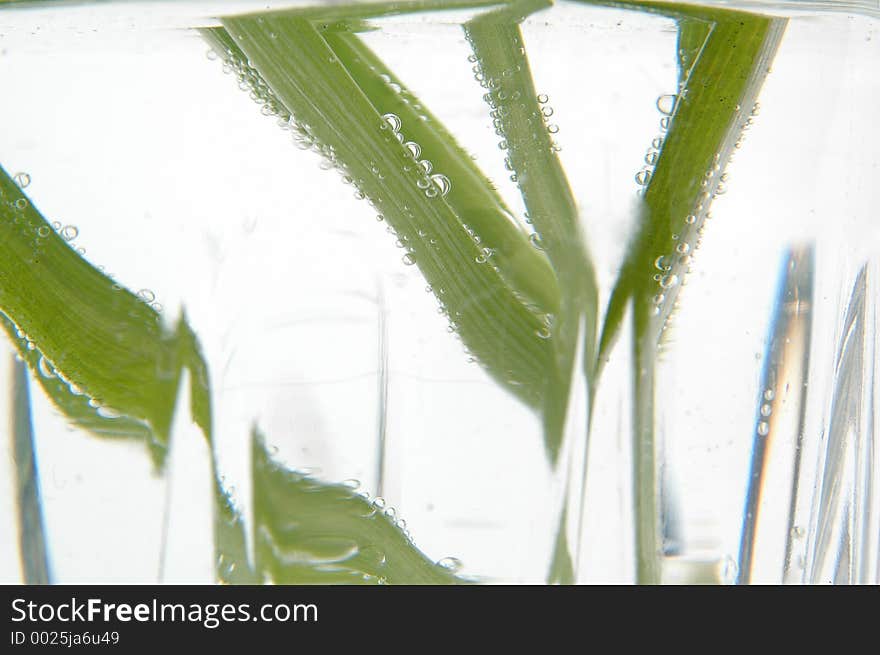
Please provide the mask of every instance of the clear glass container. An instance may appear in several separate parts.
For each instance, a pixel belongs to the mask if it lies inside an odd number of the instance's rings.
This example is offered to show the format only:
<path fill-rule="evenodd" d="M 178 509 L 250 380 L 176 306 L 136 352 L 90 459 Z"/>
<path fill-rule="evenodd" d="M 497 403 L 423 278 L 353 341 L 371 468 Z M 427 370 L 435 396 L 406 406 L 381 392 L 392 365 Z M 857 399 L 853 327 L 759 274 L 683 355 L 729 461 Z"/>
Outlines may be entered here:
<path fill-rule="evenodd" d="M 880 10 L 877 2 L 488 2 L 462 0 L 386 3 L 226 1 L 0 2 L 0 318 L 6 333 L 0 340 L 0 582 L 557 583 L 880 583 L 880 457 L 877 446 L 877 329 Z"/>

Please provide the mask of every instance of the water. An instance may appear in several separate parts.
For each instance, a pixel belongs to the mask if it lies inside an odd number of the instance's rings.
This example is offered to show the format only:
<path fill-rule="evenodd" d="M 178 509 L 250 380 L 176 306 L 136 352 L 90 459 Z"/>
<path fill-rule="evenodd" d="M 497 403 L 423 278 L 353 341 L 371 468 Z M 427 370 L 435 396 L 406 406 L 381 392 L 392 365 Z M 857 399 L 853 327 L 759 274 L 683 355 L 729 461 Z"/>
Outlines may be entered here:
<path fill-rule="evenodd" d="M 456 574 L 490 582 L 627 582 L 646 579 L 635 558 L 649 525 L 656 525 L 659 579 L 669 582 L 877 582 L 880 527 L 874 374 L 880 229 L 876 220 L 880 38 L 876 5 L 842 11 L 788 4 L 747 6 L 790 18 L 762 86 L 737 110 L 743 125 L 692 188 L 713 192 L 679 217 L 668 245 L 646 259 L 659 346 L 649 361 L 634 354 L 630 305 L 590 397 L 581 367 L 585 322 L 538 310 L 526 342 L 539 353 L 576 334 L 563 360 L 576 364 L 569 384 L 556 387 L 564 419 L 553 456 L 540 412 L 527 404 L 516 370 L 523 360 L 504 339 L 516 329 L 469 280 L 473 274 L 521 286 L 520 296 L 538 304 L 551 293 L 539 268 L 518 276 L 516 262 L 559 253 L 541 205 L 527 207 L 520 190 L 550 188 L 551 155 L 565 172 L 594 271 L 601 322 L 653 185 L 659 185 L 678 118 L 700 89 L 680 88 L 677 22 L 653 13 L 564 2 L 526 17 L 520 29 L 532 76 L 540 153 L 517 150 L 503 106 L 517 113 L 510 74 L 491 87 L 486 62 L 475 56 L 461 26 L 482 10 L 468 9 L 375 17 L 360 38 L 396 76 L 383 85 L 437 118 L 490 180 L 522 234 L 523 251 L 500 243 L 490 221 L 474 213 L 463 240 L 423 217 L 431 203 L 460 203 L 469 186 L 461 165 L 417 138 L 417 123 L 383 107 L 363 129 L 401 142 L 401 168 L 413 182 L 400 205 L 373 191 L 394 184 L 398 164 L 350 139 L 329 152 L 321 123 L 281 128 L 270 94 L 240 82 L 196 29 L 220 25 L 212 16 L 262 10 L 266 4 L 243 2 L 6 5 L 0 12 L 0 164 L 25 198 L 9 194 L 4 229 L 35 205 L 49 223 L 34 228 L 35 245 L 59 238 L 141 307 L 132 319 L 172 328 L 183 311 L 201 346 L 211 387 L 213 446 L 189 414 L 193 370 L 183 374 L 163 469 L 140 441 L 96 437 L 50 399 L 39 379 L 61 381 L 109 422 L 124 413 L 58 363 L 79 346 L 48 328 L 28 325 L 19 357 L 35 353 L 30 369 L 17 360 L 11 337 L 0 346 L 0 413 L 9 417 L 0 500 L 0 579 L 7 581 L 101 582 L 307 580 L 337 566 L 368 582 L 399 581 L 394 558 L 410 537 L 438 577 Z M 21 327 L 32 304 L 11 299 L 21 273 L 0 269 L 0 311 Z M 480 311 L 487 311 L 494 340 L 479 345 L 467 332 Z M 97 366 L 127 361 L 125 351 L 90 343 Z M 357 521 L 332 518 L 351 511 L 388 528 L 366 541 Z M 175 374 L 172 361 L 150 361 L 143 387 Z M 633 434 L 646 434 L 653 434 L 653 462 L 633 457 Z M 653 516 L 637 515 L 635 496 L 648 489 Z M 571 575 L 558 554 L 560 524 L 571 556 Z M 483 210 L 493 202 L 485 184 L 469 208 Z M 443 253 L 453 237 L 462 255 L 454 266 Z M 282 538 L 274 530 L 283 518 L 300 526 Z M 651 385 L 633 390 L 638 370 Z M 542 206 L 561 208 L 557 191 Z M 333 106 L 321 106 L 330 125 Z"/>

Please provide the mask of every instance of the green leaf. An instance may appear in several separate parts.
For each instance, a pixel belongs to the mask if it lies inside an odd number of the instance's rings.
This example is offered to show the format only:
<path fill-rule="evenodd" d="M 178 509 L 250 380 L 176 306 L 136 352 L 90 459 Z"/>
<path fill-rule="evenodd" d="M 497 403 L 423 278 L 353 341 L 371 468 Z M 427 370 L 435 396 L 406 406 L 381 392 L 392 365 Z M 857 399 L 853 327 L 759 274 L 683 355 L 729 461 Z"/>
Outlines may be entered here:
<path fill-rule="evenodd" d="M 245 554 L 243 521 L 224 494 L 220 496 L 223 524 L 218 535 L 218 567 L 222 579 L 228 582 L 246 582 L 268 579 L 277 584 L 405 584 L 426 585 L 463 583 L 451 570 L 431 561 L 420 552 L 390 514 L 348 486 L 323 482 L 284 467 L 271 458 L 260 434 L 255 430 L 252 435 L 252 466 L 255 563 L 252 573 Z"/>
<path fill-rule="evenodd" d="M 687 5 L 654 5 L 625 2 L 591 3 L 658 13 L 679 19 L 679 84 L 662 149 L 640 205 L 640 224 L 612 293 L 604 323 L 597 362 L 597 375 L 612 345 L 628 306 L 632 303 L 633 315 L 634 465 L 637 579 L 641 583 L 660 582 L 660 539 L 654 423 L 654 372 L 658 347 L 703 230 L 713 198 L 723 190 L 722 176 L 752 110 L 788 21 L 749 13 Z"/>
<path fill-rule="evenodd" d="M 557 154 L 557 148 L 546 127 L 522 38 L 520 23 L 529 14 L 551 5 L 545 0 L 525 0 L 475 17 L 464 24 L 465 33 L 476 57 L 491 114 L 506 143 L 507 158 L 536 231 L 535 243 L 546 252 L 557 275 L 561 297 L 559 311 L 548 317 L 542 332 L 548 336 L 554 351 L 554 374 L 546 377 L 544 416 L 545 445 L 551 462 L 555 462 L 561 445 L 567 410 L 570 383 L 579 338 L 584 340 L 586 360 L 593 360 L 597 311 L 597 290 L 593 266 L 584 243 L 575 201 Z"/>
<path fill-rule="evenodd" d="M 99 436 L 147 439 L 157 464 L 164 456 L 182 368 L 187 365 L 192 374 L 192 409 L 195 422 L 210 436 L 210 401 L 206 366 L 193 333 L 182 316 L 175 328 L 166 327 L 152 307 L 83 260 L 46 220 L 1 166 L 0 171 L 0 324 L 53 403 L 74 424 Z"/>
<path fill-rule="evenodd" d="M 373 106 L 396 115 L 407 128 L 407 138 L 413 143 L 418 144 L 421 158 L 433 162 L 442 160 L 444 173 L 455 182 L 444 198 L 468 228 L 479 235 L 485 258 L 495 266 L 508 285 L 519 293 L 539 313 L 556 312 L 559 306 L 559 291 L 555 274 L 546 257 L 532 246 L 527 235 L 518 225 L 498 193 L 469 155 L 431 112 L 408 90 L 403 82 L 354 34 L 324 32 L 323 36 Z"/>
<path fill-rule="evenodd" d="M 486 197 L 485 189 L 476 189 L 470 174 L 462 179 L 449 178 L 452 187 L 465 187 L 449 200 L 441 193 L 443 186 L 427 177 L 421 167 L 414 162 L 405 136 L 419 126 L 406 124 L 374 104 L 313 24 L 292 14 L 266 14 L 223 19 L 225 33 L 218 29 L 204 32 L 239 75 L 285 113 L 294 116 L 301 134 L 339 165 L 369 199 L 411 251 L 405 259 L 415 262 L 436 294 L 465 345 L 497 381 L 532 407 L 542 408 L 547 390 L 544 381 L 556 367 L 551 346 L 537 336 L 543 322 L 518 290 L 513 290 L 498 267 L 479 263 L 486 256 L 470 225 L 480 215 L 461 215 L 453 203 L 467 203 L 471 197 Z M 448 166 L 460 165 L 455 142 L 445 142 L 433 162 L 433 174 L 445 174 Z M 511 254 L 525 278 L 532 274 L 546 276 L 542 257 Z M 514 239 L 515 232 L 499 222 L 495 233 Z M 444 132 L 435 129 L 432 144 L 445 141 Z M 364 85 L 378 96 L 371 77 Z M 506 222 L 507 217 L 485 214 Z"/>
<path fill-rule="evenodd" d="M 547 252 L 558 278 L 561 297 L 559 311 L 547 316 L 543 331 L 552 343 L 555 360 L 554 375 L 547 375 L 543 410 L 545 447 L 551 463 L 556 464 L 566 425 L 572 376 L 575 371 L 579 340 L 583 345 L 584 370 L 590 395 L 593 389 L 592 368 L 595 352 L 598 293 L 593 264 L 584 242 L 577 206 L 557 153 L 558 149 L 547 127 L 527 57 L 520 26 L 526 16 L 551 6 L 547 0 L 522 0 L 496 10 L 479 15 L 465 23 L 464 30 L 478 64 L 478 78 L 487 92 L 485 96 L 494 124 L 498 126 L 507 153 L 506 164 L 511 169 L 535 229 L 534 243 Z M 572 583 L 575 574 L 565 535 L 567 503 L 560 517 L 556 546 L 548 580 L 552 582 Z M 584 423 L 584 439 L 589 426 Z"/>
<path fill-rule="evenodd" d="M 639 334 L 650 332 L 653 340 L 658 341 L 675 304 L 681 282 L 699 244 L 698 238 L 730 157 L 738 142 L 784 31 L 786 20 L 741 12 L 676 4 L 667 5 L 620 2 L 588 2 L 594 4 L 636 9 L 671 16 L 679 20 L 679 48 L 684 52 L 679 58 L 680 86 L 658 160 L 643 198 L 640 215 L 640 226 L 631 244 L 610 300 L 600 342 L 599 363 L 603 360 L 616 335 L 628 301 L 635 298 Z"/>

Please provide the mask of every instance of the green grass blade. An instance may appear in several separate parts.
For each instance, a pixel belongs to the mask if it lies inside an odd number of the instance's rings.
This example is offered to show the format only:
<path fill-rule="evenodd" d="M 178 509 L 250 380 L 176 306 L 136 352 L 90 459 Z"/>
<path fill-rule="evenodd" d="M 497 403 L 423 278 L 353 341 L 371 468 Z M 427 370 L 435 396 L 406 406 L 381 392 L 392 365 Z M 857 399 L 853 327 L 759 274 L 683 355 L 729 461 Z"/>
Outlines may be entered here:
<path fill-rule="evenodd" d="M 319 30 L 332 29 L 340 25 L 350 25 L 354 22 L 377 18 L 418 13 L 457 10 L 476 9 L 506 4 L 509 0 L 403 0 L 392 2 L 377 2 L 369 1 L 363 2 L 343 2 L 337 5 L 279 9 L 261 13 L 265 17 L 279 15 L 295 17 L 312 21 Z"/>
<path fill-rule="evenodd" d="M 247 79 L 261 81 L 287 112 L 295 116 L 303 132 L 340 166 L 392 226 L 400 240 L 410 248 L 404 262 L 415 262 L 441 301 L 451 321 L 467 347 L 495 379 L 532 407 L 541 407 L 545 390 L 542 382 L 555 363 L 548 343 L 536 336 L 542 325 L 538 317 L 492 266 L 478 264 L 484 252 L 439 190 L 443 187 L 426 176 L 421 166 L 414 165 L 409 148 L 404 146 L 408 125 L 393 129 L 383 116 L 387 112 L 373 105 L 311 22 L 286 15 L 269 14 L 223 19 L 228 35 L 214 29 L 206 33 Z M 445 161 L 434 161 L 435 174 L 444 171 Z M 450 180 L 453 186 L 464 181 Z"/>
<path fill-rule="evenodd" d="M 561 515 L 557 532 L 554 551 L 549 572 L 547 578 L 548 584 L 557 584 L 568 585 L 575 584 L 576 580 L 576 575 L 573 560 L 571 554 L 565 529 L 567 524 L 567 506 Z"/>
<path fill-rule="evenodd" d="M 681 281 L 686 274 L 712 201 L 719 190 L 722 176 L 756 99 L 782 36 L 787 20 L 741 12 L 676 4 L 609 2 L 587 2 L 664 14 L 679 20 L 679 46 L 685 53 L 680 59 L 680 89 L 659 156 L 643 199 L 640 218 L 641 225 L 631 245 L 610 300 L 600 342 L 599 362 L 603 360 L 614 340 L 628 300 L 635 297 L 638 305 L 647 305 L 648 312 L 640 311 L 641 331 L 650 330 L 655 340 L 659 338 L 674 307 Z"/>
<path fill-rule="evenodd" d="M 500 196 L 469 155 L 439 121 L 405 86 L 383 62 L 354 34 L 323 32 L 324 38 L 372 104 L 398 116 L 407 128 L 407 139 L 419 145 L 420 157 L 429 161 L 442 161 L 445 175 L 456 181 L 445 196 L 446 201 L 470 229 L 479 235 L 485 258 L 494 265 L 510 287 L 520 293 L 526 302 L 532 304 L 537 312 L 557 312 L 559 305 L 559 293 L 555 274 L 544 254 L 532 247 L 526 232 L 519 228 Z"/>
<path fill-rule="evenodd" d="M 39 476 L 35 450 L 27 369 L 23 362 L 14 361 L 11 436 L 13 440 L 17 505 L 19 517 L 19 548 L 22 562 L 23 582 L 30 585 L 36 584 L 40 585 L 51 584 L 51 577 L 40 490 Z"/>
<path fill-rule="evenodd" d="M 277 584 L 453 584 L 463 582 L 448 569 L 431 561 L 418 550 L 405 533 L 382 508 L 362 497 L 346 485 L 325 483 L 287 469 L 272 460 L 260 435 L 254 431 L 252 440 L 255 548 L 256 571 L 260 580 L 267 577 Z"/>
<path fill-rule="evenodd" d="M 556 375 L 547 377 L 544 412 L 545 444 L 550 460 L 555 462 L 560 448 L 568 403 L 568 394 L 578 339 L 584 338 L 586 360 L 591 361 L 595 355 L 595 329 L 597 313 L 597 291 L 593 267 L 581 233 L 577 207 L 544 118 L 525 51 L 520 25 L 525 16 L 551 5 L 545 0 L 525 0 L 475 17 L 465 24 L 465 33 L 474 53 L 493 119 L 506 146 L 508 167 L 514 171 L 515 178 L 537 234 L 541 248 L 546 252 L 557 275 L 561 298 L 559 310 L 549 317 L 553 327 L 544 326 L 554 351 Z"/>
<path fill-rule="evenodd" d="M 722 190 L 722 175 L 737 144 L 782 37 L 787 20 L 741 12 L 685 5 L 664 5 L 648 3 L 594 3 L 658 13 L 679 19 L 680 85 L 659 158 L 641 202 L 640 223 L 609 302 L 600 341 L 597 374 L 610 349 L 629 303 L 633 303 L 634 337 L 634 464 L 637 578 L 640 583 L 660 582 L 660 538 L 654 421 L 654 372 L 658 347 L 704 227 L 713 198 Z"/>
<path fill-rule="evenodd" d="M 215 472 L 215 532 L 216 578 L 224 584 L 254 584 L 270 580 L 276 584 L 457 584 L 468 582 L 456 577 L 451 570 L 433 562 L 422 554 L 392 517 L 348 486 L 323 482 L 288 469 L 273 460 L 261 435 L 255 430 L 252 435 L 253 536 L 255 562 L 251 564 L 247 552 L 245 523 L 240 509 L 236 507 Z"/>
<path fill-rule="evenodd" d="M 217 473 L 216 463 L 214 463 L 214 529 L 215 571 L 216 579 L 223 584 L 259 584 L 263 581 L 258 578 L 250 562 L 247 551 L 245 525 L 241 512 L 233 503 L 232 499 L 225 489 Z"/>
<path fill-rule="evenodd" d="M 0 323 L 50 398 L 71 422 L 100 436 L 147 438 L 157 463 L 164 455 L 182 367 L 187 365 L 192 371 L 192 407 L 194 420 L 210 436 L 210 405 L 206 367 L 194 335 L 182 317 L 174 329 L 164 326 L 154 309 L 83 260 L 55 230 L 0 166 Z"/>

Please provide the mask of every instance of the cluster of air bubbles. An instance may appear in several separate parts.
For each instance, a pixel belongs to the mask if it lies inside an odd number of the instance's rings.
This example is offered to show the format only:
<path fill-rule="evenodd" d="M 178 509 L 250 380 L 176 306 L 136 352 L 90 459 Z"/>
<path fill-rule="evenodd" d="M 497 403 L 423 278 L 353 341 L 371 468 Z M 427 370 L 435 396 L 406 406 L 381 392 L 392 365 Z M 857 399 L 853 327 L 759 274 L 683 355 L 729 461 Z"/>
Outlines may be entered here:
<path fill-rule="evenodd" d="M 766 437 L 770 431 L 770 425 L 769 423 L 773 410 L 772 402 L 775 397 L 775 392 L 770 388 L 766 388 L 762 395 L 762 401 L 759 410 L 759 417 L 756 429 L 757 434 L 762 437 Z"/>
<path fill-rule="evenodd" d="M 413 541 L 412 535 L 408 529 L 406 521 L 398 515 L 397 510 L 393 507 L 388 505 L 386 500 L 381 496 L 371 497 L 369 492 L 364 490 L 356 493 L 352 497 L 357 498 L 364 502 L 367 506 L 366 510 L 361 516 L 362 518 L 373 519 L 378 516 L 382 516 L 395 526 L 409 542 Z M 353 479 L 343 481 L 342 485 L 349 488 L 354 493 L 360 486 L 360 481 Z M 382 556 L 380 564 L 384 564 L 384 556 Z"/>
<path fill-rule="evenodd" d="M 490 107 L 490 115 L 496 135 L 504 137 L 504 122 L 511 109 L 517 109 L 524 112 L 530 110 L 520 92 L 517 88 L 513 79 L 522 69 L 521 64 L 502 70 L 497 77 L 487 75 L 479 63 L 476 56 L 472 54 L 467 58 L 473 65 L 474 78 L 486 92 L 482 97 Z M 540 107 L 537 116 L 533 115 L 527 119 L 528 123 L 536 127 L 541 124 L 549 134 L 553 135 L 559 132 L 559 126 L 549 121 L 555 112 L 548 104 L 549 99 L 546 94 L 539 94 L 536 98 Z M 551 152 L 558 152 L 562 149 L 555 140 L 550 138 Z M 520 182 L 514 172 L 511 176 L 512 182 Z M 509 171 L 514 169 L 508 160 L 507 164 Z M 473 47 L 473 41 L 468 37 L 469 44 Z M 499 144 L 503 150 L 508 148 Z"/>
<path fill-rule="evenodd" d="M 19 327 L 15 326 L 16 335 L 26 350 L 38 355 L 36 364 L 37 372 L 44 381 L 57 381 L 64 386 L 71 395 L 78 396 L 86 396 L 79 386 L 66 376 L 43 354 L 36 351 L 36 344 Z M 103 405 L 101 401 L 93 397 L 89 397 L 87 403 L 99 416 L 109 419 L 118 418 L 122 415 Z"/>
<path fill-rule="evenodd" d="M 412 266 L 417 262 L 414 248 L 411 245 L 409 237 L 407 235 L 398 233 L 392 225 L 388 225 L 386 231 L 395 239 L 394 243 L 397 248 L 406 249 L 406 253 L 402 257 L 403 264 L 407 266 Z"/>
<path fill-rule="evenodd" d="M 756 101 L 750 110 L 749 114 L 741 124 L 740 127 L 741 131 L 737 140 L 734 144 L 734 148 L 738 150 L 742 147 L 747 131 L 753 126 L 755 117 L 760 113 L 760 104 Z M 736 105 L 736 110 L 739 115 L 742 115 L 742 108 L 740 104 Z"/>
<path fill-rule="evenodd" d="M 358 200 L 366 197 L 359 180 L 353 180 L 343 164 L 338 160 L 334 146 L 321 144 L 309 124 L 295 120 L 256 70 L 236 53 L 228 49 L 222 55 L 224 72 L 234 74 L 238 78 L 239 88 L 250 93 L 250 97 L 261 106 L 261 111 L 264 115 L 276 117 L 280 128 L 290 132 L 293 143 L 298 149 L 315 151 L 320 157 L 319 166 L 321 170 L 337 170 L 345 183 L 354 185 L 354 195 Z M 374 173 L 379 179 L 385 178 L 376 166 Z M 217 53 L 212 50 L 213 55 L 208 58 L 217 58 Z"/>
<path fill-rule="evenodd" d="M 163 307 L 156 299 L 155 293 L 149 289 L 146 288 L 138 290 L 137 297 L 152 308 L 157 312 L 162 312 Z"/>
<path fill-rule="evenodd" d="M 554 114 L 554 109 L 549 104 L 549 97 L 545 94 L 538 94 L 536 99 L 540 107 L 540 112 L 541 118 L 544 123 L 549 134 L 554 135 L 559 132 L 559 128 L 557 124 L 551 122 L 551 118 Z M 551 136 L 550 141 L 551 151 L 555 153 L 561 151 L 561 147 Z"/>
<path fill-rule="evenodd" d="M 693 253 L 700 247 L 705 228 L 703 222 L 712 218 L 712 214 L 707 210 L 716 197 L 725 193 L 728 174 L 722 171 L 721 154 L 716 152 L 700 182 L 701 191 L 692 212 L 682 218 L 681 233 L 677 232 L 671 235 L 672 243 L 670 251 L 656 258 L 652 276 L 658 287 L 653 297 L 653 314 L 658 315 L 662 306 L 669 295 L 667 291 L 674 287 L 685 283 L 685 275 L 691 272 L 690 264 Z M 646 162 L 656 161 L 651 152 L 659 152 L 663 144 L 663 137 L 657 137 L 652 144 L 653 148 L 647 152 Z M 635 177 L 640 184 L 647 184 L 653 171 L 649 169 L 644 169 Z"/>
<path fill-rule="evenodd" d="M 680 282 L 677 274 L 673 272 L 675 261 L 671 256 L 662 255 L 655 258 L 653 265 L 654 269 L 653 276 L 653 281 L 657 284 L 657 289 L 652 298 L 653 310 L 654 315 L 659 314 L 661 307 L 666 300 L 668 291 L 674 287 Z"/>
<path fill-rule="evenodd" d="M 422 148 L 417 142 L 407 140 L 401 130 L 403 126 L 400 118 L 394 113 L 385 113 L 380 124 L 380 130 L 390 133 L 385 140 L 395 139 L 404 147 L 407 159 L 412 161 L 414 169 L 419 177 L 416 183 L 419 189 L 429 198 L 433 198 L 446 196 L 451 189 L 451 182 L 446 175 L 434 171 L 432 162 L 426 158 L 422 158 Z M 403 170 L 410 170 L 408 165 Z M 379 175 L 378 169 L 374 174 Z"/>
<path fill-rule="evenodd" d="M 480 253 L 475 257 L 475 262 L 478 264 L 484 264 L 490 261 L 496 252 L 496 250 L 492 248 L 484 247 Z"/>
<path fill-rule="evenodd" d="M 660 157 L 661 150 L 665 139 L 665 135 L 669 128 L 670 121 L 676 111 L 683 94 L 676 95 L 672 94 L 663 94 L 657 98 L 656 103 L 657 109 L 662 115 L 660 122 L 660 134 L 654 137 L 644 157 L 644 165 L 635 175 L 635 180 L 639 187 L 639 194 L 643 195 L 649 185 Z"/>
<path fill-rule="evenodd" d="M 237 78 L 239 88 L 244 92 L 248 92 L 251 99 L 261 106 L 261 113 L 267 116 L 278 116 L 280 125 L 290 120 L 290 115 L 262 77 L 250 64 L 231 49 L 226 49 L 222 54 L 210 49 L 207 54 L 208 58 L 213 60 L 221 57 L 223 64 L 223 73 L 232 74 Z"/>

